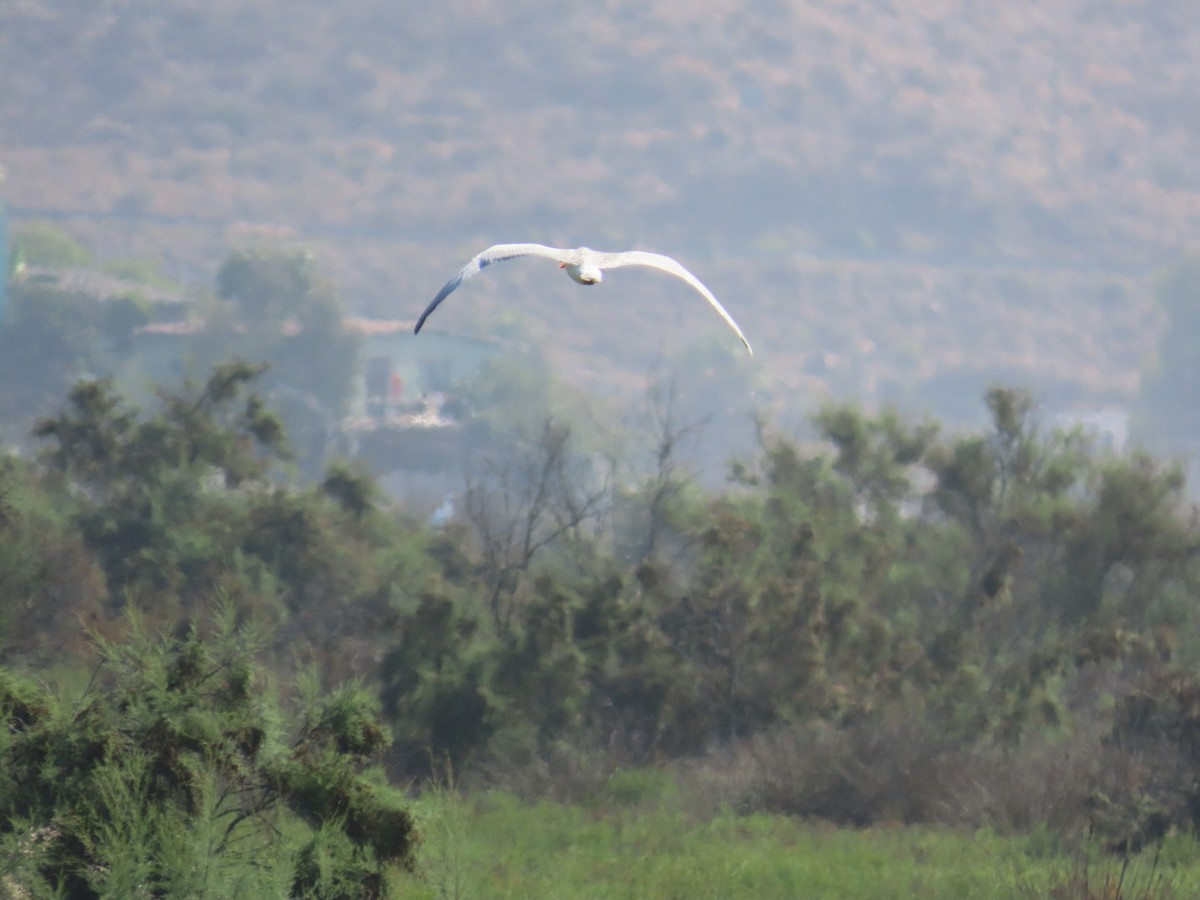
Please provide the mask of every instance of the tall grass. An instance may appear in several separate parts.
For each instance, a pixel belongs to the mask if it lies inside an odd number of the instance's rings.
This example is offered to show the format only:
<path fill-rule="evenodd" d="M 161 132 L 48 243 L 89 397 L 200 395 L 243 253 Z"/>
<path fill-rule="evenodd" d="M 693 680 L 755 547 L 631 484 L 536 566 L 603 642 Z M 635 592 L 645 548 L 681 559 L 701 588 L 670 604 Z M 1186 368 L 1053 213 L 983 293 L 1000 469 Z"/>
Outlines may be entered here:
<path fill-rule="evenodd" d="M 1041 865 L 1018 867 L 1014 880 L 1018 890 L 1017 896 L 1031 900 L 1046 898 L 1053 900 L 1192 900 L 1200 895 L 1197 863 L 1199 851 L 1195 838 L 1172 834 L 1162 843 L 1133 856 L 1107 852 L 1094 842 L 1081 841 L 1048 855 L 1036 852 L 1037 834 L 1026 838 L 1028 855 L 1041 858 Z"/>
<path fill-rule="evenodd" d="M 452 766 L 446 762 L 442 777 L 428 785 L 411 808 L 420 838 L 420 849 L 415 871 L 422 884 L 430 889 L 433 896 L 447 900 L 458 900 L 481 895 L 481 885 L 475 871 L 478 860 L 470 857 L 467 844 L 475 814 L 467 797 L 458 790 Z"/>
<path fill-rule="evenodd" d="M 424 831 L 417 872 L 400 887 L 406 896 L 434 898 L 831 898 L 952 898 L 956 900 L 1011 900 L 1015 897 L 1051 897 L 1063 900 L 1167 900 L 1200 896 L 1200 848 L 1192 839 L 1174 838 L 1170 854 L 1149 851 L 1126 862 L 1091 851 L 1085 856 L 1063 850 L 1045 840 L 998 836 L 991 832 L 894 826 L 853 829 L 814 824 L 785 816 L 717 811 L 705 817 L 685 808 L 666 777 L 623 772 L 590 802 L 568 805 L 545 801 L 529 804 L 500 791 L 471 796 L 444 789 L 424 793 L 416 807 Z"/>

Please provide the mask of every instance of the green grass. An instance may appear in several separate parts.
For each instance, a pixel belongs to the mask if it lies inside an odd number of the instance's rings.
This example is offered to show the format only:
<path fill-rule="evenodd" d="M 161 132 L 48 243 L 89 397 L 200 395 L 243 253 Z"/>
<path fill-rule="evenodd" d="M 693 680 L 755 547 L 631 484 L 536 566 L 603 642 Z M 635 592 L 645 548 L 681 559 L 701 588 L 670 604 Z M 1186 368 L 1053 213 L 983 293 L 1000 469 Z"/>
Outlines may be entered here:
<path fill-rule="evenodd" d="M 1095 897 L 1107 900 L 1200 897 L 1200 846 L 1190 839 L 1174 839 L 1157 859 L 1149 855 L 1130 863 L 1120 893 L 1114 889 L 1122 875 L 1120 860 L 1094 855 L 1082 859 L 1048 849 L 1045 840 L 904 826 L 842 829 L 775 816 L 720 813 L 704 818 L 687 813 L 671 798 L 624 807 L 612 796 L 593 804 L 570 806 L 547 802 L 527 805 L 502 792 L 465 797 L 434 790 L 415 804 L 424 837 L 418 871 L 402 882 L 402 896 L 437 898 L 853 898 L 974 898 Z"/>

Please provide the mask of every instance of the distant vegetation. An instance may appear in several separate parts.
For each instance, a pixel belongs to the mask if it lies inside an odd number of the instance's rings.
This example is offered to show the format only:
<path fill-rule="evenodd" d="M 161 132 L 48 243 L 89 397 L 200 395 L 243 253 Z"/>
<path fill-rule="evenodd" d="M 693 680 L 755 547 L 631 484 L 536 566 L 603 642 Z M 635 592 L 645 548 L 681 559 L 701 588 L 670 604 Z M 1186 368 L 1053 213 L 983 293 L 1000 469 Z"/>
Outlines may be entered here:
<path fill-rule="evenodd" d="M 259 383 L 288 428 L 294 462 L 312 478 L 321 472 L 326 442 L 348 410 L 359 368 L 359 339 L 345 328 L 346 308 L 334 288 L 317 274 L 311 255 L 299 250 L 247 248 L 231 252 L 216 272 L 212 292 L 195 291 L 188 299 L 147 260 L 118 260 L 99 264 L 63 230 L 48 223 L 36 223 L 13 234 L 13 256 L 20 260 L 9 282 L 7 306 L 0 330 L 0 437 L 16 445 L 27 444 L 27 426 L 51 411 L 78 378 L 123 375 L 121 389 L 147 394 L 147 380 L 174 387 L 190 373 L 202 378 L 214 365 L 237 357 L 269 367 Z M 162 317 L 184 331 L 174 341 L 169 362 L 138 357 L 140 331 Z"/>

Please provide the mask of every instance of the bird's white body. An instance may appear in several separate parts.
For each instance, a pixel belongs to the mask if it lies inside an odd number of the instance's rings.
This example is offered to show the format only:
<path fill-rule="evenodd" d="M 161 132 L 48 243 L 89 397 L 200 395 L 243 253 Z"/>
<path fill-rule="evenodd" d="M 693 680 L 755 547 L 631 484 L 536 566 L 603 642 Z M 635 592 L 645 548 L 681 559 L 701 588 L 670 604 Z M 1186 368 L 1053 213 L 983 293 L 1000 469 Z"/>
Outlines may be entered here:
<path fill-rule="evenodd" d="M 464 281 L 493 263 L 526 256 L 535 256 L 555 260 L 575 282 L 586 285 L 593 285 L 603 281 L 603 269 L 634 265 L 641 265 L 659 269 L 682 279 L 703 295 L 736 334 L 752 355 L 753 351 L 738 325 L 710 291 L 691 273 L 671 257 L 642 251 L 606 252 L 595 251 L 588 248 L 562 249 L 536 244 L 496 244 L 473 258 L 441 289 L 416 322 L 414 333 L 419 333 L 425 321 L 438 305 Z"/>
<path fill-rule="evenodd" d="M 578 283 L 586 285 L 593 285 L 603 281 L 603 272 L 596 253 L 588 248 L 578 248 L 580 258 L 578 262 L 560 262 L 560 268 L 565 269 L 568 275 Z"/>

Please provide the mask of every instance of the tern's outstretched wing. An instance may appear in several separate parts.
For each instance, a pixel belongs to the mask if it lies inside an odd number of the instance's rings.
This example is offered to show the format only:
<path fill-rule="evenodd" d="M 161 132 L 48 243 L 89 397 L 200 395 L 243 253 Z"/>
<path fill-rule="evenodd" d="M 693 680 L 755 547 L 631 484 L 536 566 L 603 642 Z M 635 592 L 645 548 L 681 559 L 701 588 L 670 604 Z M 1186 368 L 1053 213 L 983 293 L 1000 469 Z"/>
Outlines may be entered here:
<path fill-rule="evenodd" d="M 538 256 L 552 259 L 558 262 L 570 262 L 575 258 L 576 251 L 550 247 L 533 243 L 497 244 L 480 253 L 471 260 L 451 279 L 442 288 L 421 315 L 416 324 L 414 333 L 419 333 L 425 321 L 438 305 L 464 281 L 491 264 L 516 258 L 530 256 Z"/>
<path fill-rule="evenodd" d="M 659 269 L 682 279 L 703 295 L 724 320 L 735 332 L 752 356 L 753 351 L 747 339 L 733 318 L 703 283 L 673 258 L 659 254 L 641 251 L 621 252 L 596 254 L 601 268 L 613 268 L 632 265 L 641 265 Z"/>

